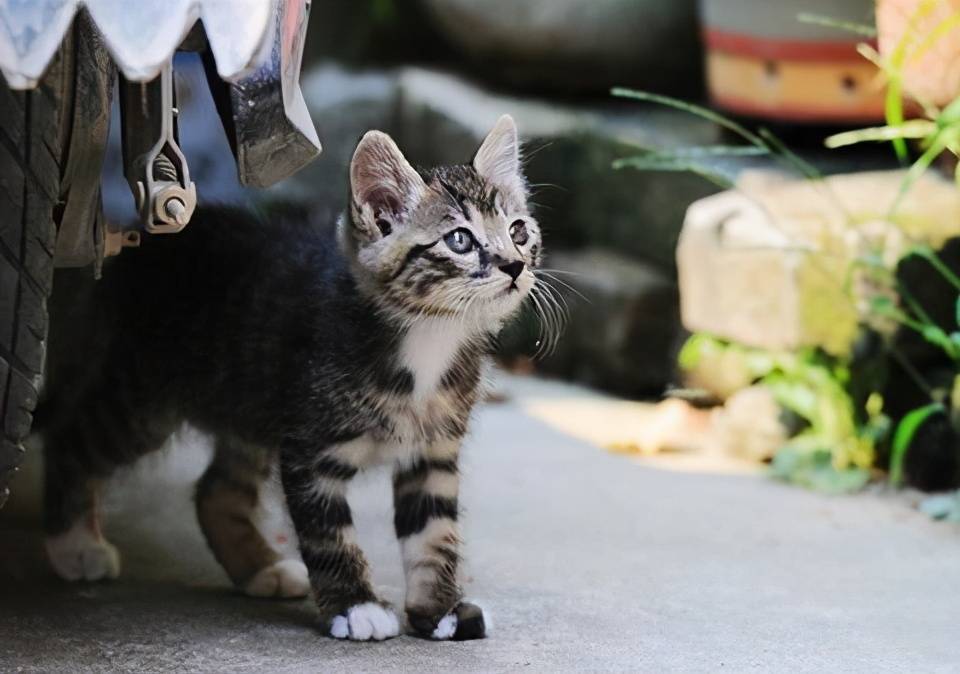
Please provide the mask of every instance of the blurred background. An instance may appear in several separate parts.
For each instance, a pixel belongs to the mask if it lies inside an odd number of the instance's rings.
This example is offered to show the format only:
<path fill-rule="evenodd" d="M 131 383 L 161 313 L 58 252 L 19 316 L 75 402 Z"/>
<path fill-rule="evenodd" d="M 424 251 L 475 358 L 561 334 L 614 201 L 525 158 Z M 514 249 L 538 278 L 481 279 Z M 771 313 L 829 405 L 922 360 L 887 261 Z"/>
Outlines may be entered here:
<path fill-rule="evenodd" d="M 322 156 L 293 177 L 265 191 L 242 188 L 196 54 L 181 53 L 176 62 L 182 144 L 203 201 L 244 201 L 258 208 L 295 210 L 335 219 L 347 191 L 346 168 L 358 137 L 371 127 L 390 132 L 413 163 L 424 166 L 467 161 L 500 113 L 514 114 L 525 143 L 525 165 L 539 219 L 546 229 L 547 268 L 567 314 L 563 337 L 545 353 L 542 321 L 530 310 L 503 335 L 500 357 L 505 369 L 571 381 L 631 400 L 667 402 L 631 423 L 657 432 L 628 431 L 608 444 L 637 453 L 708 451 L 773 466 L 781 478 L 830 491 L 858 489 L 890 465 L 894 432 L 907 413 L 950 397 L 956 358 L 893 315 L 878 316 L 877 294 L 893 302 L 905 279 L 895 277 L 901 261 L 915 268 L 914 286 L 927 289 L 919 319 L 950 335 L 956 287 L 908 254 L 906 241 L 941 248 L 956 234 L 957 191 L 938 175 L 952 172 L 952 152 L 944 143 L 924 180 L 903 172 L 931 140 L 915 130 L 903 148 L 836 134 L 893 123 L 914 113 L 930 121 L 956 96 L 955 3 L 906 0 L 793 0 L 771 4 L 754 0 L 525 0 L 359 0 L 313 3 L 301 78 L 303 91 L 324 149 Z M 909 481 L 928 489 L 960 485 L 960 450 L 944 408 L 925 421 L 935 447 L 900 453 Z M 116 223 L 130 220 L 132 200 L 120 173 L 119 129 L 114 128 L 104 177 L 106 214 Z M 788 358 L 799 364 L 787 375 L 783 361 L 759 370 L 743 365 L 744 355 Z M 861 279 L 867 258 L 884 260 L 867 275 Z M 833 401 L 817 411 L 810 398 Z M 759 417 L 766 434 L 748 428 Z M 903 134 L 889 126 L 884 140 Z"/>

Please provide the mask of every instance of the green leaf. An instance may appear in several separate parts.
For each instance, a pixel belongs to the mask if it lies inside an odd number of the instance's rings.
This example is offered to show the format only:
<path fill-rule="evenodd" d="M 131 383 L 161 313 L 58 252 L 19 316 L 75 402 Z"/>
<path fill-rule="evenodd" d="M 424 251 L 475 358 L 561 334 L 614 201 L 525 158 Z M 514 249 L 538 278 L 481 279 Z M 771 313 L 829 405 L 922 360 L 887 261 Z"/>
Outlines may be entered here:
<path fill-rule="evenodd" d="M 898 425 L 894 434 L 890 464 L 889 482 L 893 485 L 899 485 L 903 479 L 903 468 L 907 452 L 919 427 L 932 415 L 944 412 L 944 406 L 939 403 L 932 403 L 923 407 L 915 409 L 905 415 Z"/>
<path fill-rule="evenodd" d="M 640 156 L 617 159 L 612 163 L 612 167 L 616 170 L 627 168 L 646 171 L 687 172 L 697 175 L 724 189 L 729 189 L 734 186 L 734 181 L 719 171 L 695 162 L 668 158 L 644 156 Z"/>
<path fill-rule="evenodd" d="M 897 194 L 889 210 L 888 218 L 892 220 L 906 194 L 940 154 L 945 150 L 948 144 L 947 131 L 941 131 L 930 139 L 930 145 L 909 168 L 905 177 L 902 181 Z M 894 147 L 898 149 L 897 140 L 903 144 L 902 138 L 894 140 Z M 903 159 L 906 155 L 906 146 L 903 145 Z M 897 149 L 898 157 L 901 151 Z"/>
<path fill-rule="evenodd" d="M 945 126 L 960 121 L 960 97 L 958 97 L 945 107 L 937 118 L 937 123 L 942 126 Z"/>
<path fill-rule="evenodd" d="M 958 326 L 960 326 L 960 296 L 959 294 L 955 303 L 955 320 Z M 960 164 L 957 165 L 960 166 Z"/>
<path fill-rule="evenodd" d="M 704 333 L 695 333 L 686 340 L 679 353 L 677 360 L 681 370 L 691 370 L 697 367 L 703 358 L 712 357 L 732 348 L 724 342 Z"/>
<path fill-rule="evenodd" d="M 925 138 L 934 134 L 937 130 L 937 124 L 925 119 L 909 120 L 898 126 L 888 126 L 865 128 L 840 133 L 829 136 L 825 141 L 826 147 L 833 149 L 869 141 L 888 141 L 903 138 Z"/>
<path fill-rule="evenodd" d="M 882 295 L 878 295 L 871 298 L 869 303 L 871 310 L 878 313 L 887 314 L 896 310 L 896 305 L 891 297 Z"/>
<path fill-rule="evenodd" d="M 792 483 L 826 493 L 845 493 L 855 491 L 863 487 L 869 479 L 869 471 L 861 469 L 848 469 L 838 470 L 832 464 L 830 452 L 824 449 L 812 449 L 804 447 L 802 443 L 792 443 L 779 450 L 772 461 L 771 468 L 772 474 L 776 477 Z"/>
<path fill-rule="evenodd" d="M 946 350 L 952 350 L 953 344 L 946 332 L 938 326 L 934 325 L 925 325 L 922 330 L 921 333 L 925 340 Z"/>
<path fill-rule="evenodd" d="M 669 160 L 707 158 L 745 157 L 764 156 L 770 155 L 770 149 L 761 148 L 751 145 L 723 145 L 701 146 L 687 146 L 667 150 L 655 149 L 628 141 L 622 141 L 627 145 L 644 150 L 644 154 L 638 156 L 642 157 Z"/>
<path fill-rule="evenodd" d="M 956 289 L 960 292 L 960 279 L 939 257 L 933 249 L 926 245 L 922 245 L 918 244 L 910 247 L 904 255 L 905 258 L 909 256 L 914 255 L 921 257 L 929 262 L 941 276 L 951 284 Z"/>

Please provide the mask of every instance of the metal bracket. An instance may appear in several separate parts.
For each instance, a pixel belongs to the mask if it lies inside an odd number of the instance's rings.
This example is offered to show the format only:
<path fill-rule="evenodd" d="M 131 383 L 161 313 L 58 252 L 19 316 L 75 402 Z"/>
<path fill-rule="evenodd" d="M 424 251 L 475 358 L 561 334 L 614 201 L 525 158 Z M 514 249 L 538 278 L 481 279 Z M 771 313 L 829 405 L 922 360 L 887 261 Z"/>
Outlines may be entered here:
<path fill-rule="evenodd" d="M 145 230 L 152 233 L 178 233 L 188 224 L 196 206 L 196 188 L 190 177 L 187 162 L 177 142 L 176 117 L 178 113 L 175 100 L 172 59 L 163 66 L 159 76 L 148 83 L 132 83 L 121 78 L 120 93 L 125 174 L 134 196 L 141 222 Z"/>
<path fill-rule="evenodd" d="M 140 232 L 135 230 L 117 230 L 108 225 L 104 235 L 104 257 L 111 257 L 120 254 L 123 248 L 135 247 L 139 247 L 141 239 Z"/>

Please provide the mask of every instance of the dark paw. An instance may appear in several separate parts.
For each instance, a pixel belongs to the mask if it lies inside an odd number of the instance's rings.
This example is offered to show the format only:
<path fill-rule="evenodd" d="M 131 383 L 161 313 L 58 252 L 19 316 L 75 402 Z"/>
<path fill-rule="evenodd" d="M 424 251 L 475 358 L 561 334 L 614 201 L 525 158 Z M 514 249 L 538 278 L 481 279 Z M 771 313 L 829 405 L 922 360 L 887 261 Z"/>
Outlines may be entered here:
<path fill-rule="evenodd" d="M 482 639 L 486 637 L 486 623 L 485 616 L 482 609 L 477 605 L 466 602 L 463 602 L 456 607 L 454 612 L 457 618 L 457 624 L 456 629 L 452 638 L 456 641 Z"/>
<path fill-rule="evenodd" d="M 408 611 L 409 622 L 419 636 L 436 640 L 452 640 L 457 641 L 479 639 L 486 638 L 486 622 L 484 614 L 481 608 L 468 602 L 461 602 L 450 612 L 438 619 L 434 616 L 429 616 Z"/>

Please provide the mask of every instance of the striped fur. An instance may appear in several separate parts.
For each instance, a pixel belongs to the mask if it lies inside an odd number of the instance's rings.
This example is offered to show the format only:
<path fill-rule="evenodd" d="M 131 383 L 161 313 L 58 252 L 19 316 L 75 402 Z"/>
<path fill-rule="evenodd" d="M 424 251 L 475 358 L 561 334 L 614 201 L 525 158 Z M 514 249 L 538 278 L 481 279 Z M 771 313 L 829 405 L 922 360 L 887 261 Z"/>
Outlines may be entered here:
<path fill-rule="evenodd" d="M 461 600 L 458 456 L 495 334 L 533 288 L 540 247 L 539 229 L 528 211 L 512 122 L 502 120 L 471 165 L 415 173 L 387 136 L 371 132 L 361 141 L 351 167 L 351 208 L 337 230 L 293 218 L 264 222 L 236 209 L 199 210 L 190 228 L 176 237 L 144 237 L 143 245 L 110 262 L 94 288 L 68 269 L 59 273 L 55 289 L 48 383 L 42 412 L 47 453 L 47 525 L 53 555 L 94 561 L 80 569 L 80 577 L 97 577 L 114 569 L 96 523 L 96 487 L 117 468 L 158 447 L 181 423 L 188 422 L 216 437 L 216 455 L 197 488 L 197 514 L 212 551 L 234 583 L 254 595 L 293 596 L 305 585 L 298 565 L 280 557 L 254 518 L 275 461 L 321 620 L 333 637 L 379 640 L 396 634 L 397 622 L 371 586 L 369 565 L 356 542 L 346 485 L 358 472 L 383 463 L 394 466 L 394 520 L 407 579 L 406 612 L 415 631 L 434 638 L 472 638 L 484 635 L 482 612 Z"/>

